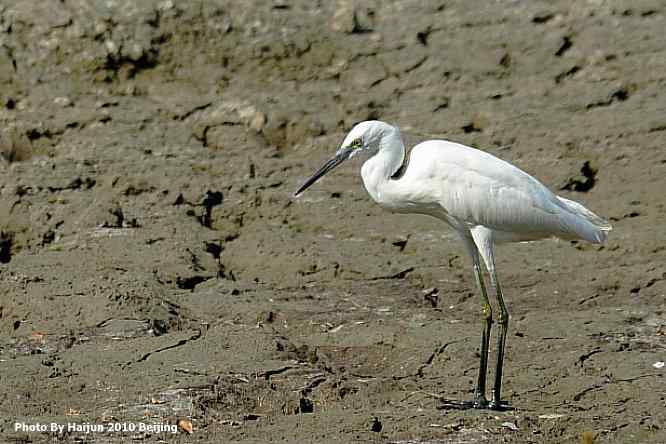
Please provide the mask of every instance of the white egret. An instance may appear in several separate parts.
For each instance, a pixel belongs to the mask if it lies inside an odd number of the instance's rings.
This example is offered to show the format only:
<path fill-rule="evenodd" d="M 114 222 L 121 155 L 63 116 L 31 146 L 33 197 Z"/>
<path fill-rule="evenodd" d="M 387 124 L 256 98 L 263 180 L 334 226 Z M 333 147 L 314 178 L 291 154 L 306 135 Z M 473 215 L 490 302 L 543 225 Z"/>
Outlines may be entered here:
<path fill-rule="evenodd" d="M 441 140 L 429 140 L 416 145 L 407 160 L 403 142 L 398 128 L 379 121 L 366 121 L 358 124 L 351 130 L 334 156 L 310 177 L 296 192 L 296 197 L 336 166 L 360 152 L 366 152 L 372 155 L 362 166 L 361 173 L 364 186 L 372 198 L 382 207 L 393 212 L 426 214 L 443 220 L 458 233 L 472 259 L 475 278 L 482 300 L 483 325 L 480 366 L 472 407 L 501 409 L 501 387 L 504 352 L 509 318 L 496 272 L 493 251 L 494 243 L 532 241 L 553 236 L 565 239 L 580 239 L 595 243 L 603 243 L 612 227 L 607 222 L 580 204 L 556 195 L 533 177 L 511 164 L 482 151 L 453 142 Z M 493 319 L 492 310 L 485 288 L 479 256 L 486 266 L 499 308 L 496 370 L 492 398 L 488 403 L 485 393 L 489 341 Z"/>

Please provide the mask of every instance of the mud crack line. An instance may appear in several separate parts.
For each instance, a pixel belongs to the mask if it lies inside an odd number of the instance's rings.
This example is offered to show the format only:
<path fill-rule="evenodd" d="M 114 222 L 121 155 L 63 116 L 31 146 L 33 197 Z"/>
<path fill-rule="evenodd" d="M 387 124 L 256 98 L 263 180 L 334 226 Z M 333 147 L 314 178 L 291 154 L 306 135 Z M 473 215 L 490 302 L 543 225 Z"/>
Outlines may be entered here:
<path fill-rule="evenodd" d="M 415 270 L 415 268 L 414 267 L 410 267 L 406 269 L 392 275 L 380 276 L 373 277 L 368 280 L 374 281 L 379 280 L 381 280 L 404 279 L 407 275 Z"/>
<path fill-rule="evenodd" d="M 424 377 L 424 370 L 430 366 L 431 366 L 436 357 L 444 352 L 448 346 L 460 341 L 458 340 L 452 341 L 439 346 L 435 349 L 424 363 L 417 368 L 416 376 L 420 377 L 420 378 Z"/>
<path fill-rule="evenodd" d="M 179 341 L 175 344 L 170 345 L 147 353 L 137 360 L 133 362 L 128 363 L 125 365 L 131 365 L 131 364 L 145 361 L 151 356 L 158 353 L 185 345 L 190 342 L 198 340 L 202 335 L 202 331 L 200 328 L 197 332 L 190 337 Z"/>
<path fill-rule="evenodd" d="M 393 380 L 400 380 L 410 378 L 424 378 L 424 370 L 433 364 L 434 360 L 447 349 L 447 347 L 463 340 L 454 340 L 446 343 L 442 345 L 438 345 L 425 361 L 424 363 L 419 366 L 415 373 L 411 374 L 397 376 L 393 376 Z"/>

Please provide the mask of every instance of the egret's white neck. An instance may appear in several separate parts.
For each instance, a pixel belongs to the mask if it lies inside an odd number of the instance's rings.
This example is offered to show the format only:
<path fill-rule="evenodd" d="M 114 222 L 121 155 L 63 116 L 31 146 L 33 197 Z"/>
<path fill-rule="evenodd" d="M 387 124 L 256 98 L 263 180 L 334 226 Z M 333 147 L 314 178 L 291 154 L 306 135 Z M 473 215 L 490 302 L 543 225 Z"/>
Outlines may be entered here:
<path fill-rule="evenodd" d="M 385 200 L 388 184 L 395 173 L 399 170 L 403 163 L 405 155 L 405 149 L 398 129 L 392 127 L 383 134 L 378 143 L 378 149 L 377 153 L 365 162 L 361 170 L 361 173 L 365 188 L 374 200 L 380 204 Z"/>

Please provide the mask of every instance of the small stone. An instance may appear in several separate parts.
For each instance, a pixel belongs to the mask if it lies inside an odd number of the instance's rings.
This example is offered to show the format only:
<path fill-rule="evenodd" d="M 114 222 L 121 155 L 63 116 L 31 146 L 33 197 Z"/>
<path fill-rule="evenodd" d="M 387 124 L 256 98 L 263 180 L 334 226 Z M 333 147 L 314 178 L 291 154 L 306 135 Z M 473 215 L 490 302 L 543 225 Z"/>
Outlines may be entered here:
<path fill-rule="evenodd" d="M 72 104 L 71 100 L 67 97 L 57 97 L 52 101 L 57 105 L 58 105 L 62 107 L 68 107 L 72 105 Z"/>
<path fill-rule="evenodd" d="M 235 111 L 238 116 L 240 122 L 247 124 L 255 117 L 257 111 L 253 106 L 249 105 L 245 106 L 239 106 L 235 108 Z"/>
<path fill-rule="evenodd" d="M 259 111 L 257 111 L 254 115 L 250 122 L 250 128 L 256 132 L 259 133 L 262 131 L 266 123 L 267 119 L 265 114 Z"/>
<path fill-rule="evenodd" d="M 100 20 L 101 21 L 96 21 L 95 25 L 94 26 L 94 32 L 96 36 L 102 35 L 108 31 L 108 27 L 106 23 L 105 22 Z"/>
<path fill-rule="evenodd" d="M 537 416 L 540 419 L 556 419 L 564 417 L 566 415 L 560 414 L 545 414 Z"/>
<path fill-rule="evenodd" d="M 158 10 L 162 11 L 166 11 L 172 9 L 174 6 L 174 2 L 171 0 L 166 0 L 158 4 Z"/>
<path fill-rule="evenodd" d="M 517 431 L 520 429 L 514 423 L 510 422 L 503 422 L 501 425 L 502 427 L 507 428 L 513 431 Z"/>
<path fill-rule="evenodd" d="M 347 33 L 353 32 L 355 19 L 354 18 L 354 11 L 350 1 L 348 0 L 338 0 L 336 6 L 336 10 L 333 17 L 331 28 L 335 31 Z"/>
<path fill-rule="evenodd" d="M 335 31 L 347 33 L 357 33 L 368 32 L 372 30 L 372 19 L 375 13 L 370 9 L 362 9 L 356 6 L 349 0 L 338 0 L 335 13 L 330 27 Z"/>
<path fill-rule="evenodd" d="M 111 40 L 106 40 L 105 42 L 105 46 L 109 55 L 117 55 L 119 50 L 118 45 L 117 47 L 116 43 Z"/>
<path fill-rule="evenodd" d="M 462 128 L 465 133 L 480 132 L 487 128 L 489 124 L 489 119 L 484 113 L 478 113 L 473 116 L 471 120 L 468 124 L 463 126 Z"/>
<path fill-rule="evenodd" d="M 192 422 L 186 419 L 179 419 L 177 422 L 177 426 L 180 430 L 180 431 L 188 434 L 192 434 L 193 432 L 193 427 Z"/>
<path fill-rule="evenodd" d="M 132 61 L 136 62 L 140 60 L 144 55 L 145 52 L 143 46 L 137 43 L 133 43 L 135 44 L 132 44 L 129 53 L 129 57 Z"/>

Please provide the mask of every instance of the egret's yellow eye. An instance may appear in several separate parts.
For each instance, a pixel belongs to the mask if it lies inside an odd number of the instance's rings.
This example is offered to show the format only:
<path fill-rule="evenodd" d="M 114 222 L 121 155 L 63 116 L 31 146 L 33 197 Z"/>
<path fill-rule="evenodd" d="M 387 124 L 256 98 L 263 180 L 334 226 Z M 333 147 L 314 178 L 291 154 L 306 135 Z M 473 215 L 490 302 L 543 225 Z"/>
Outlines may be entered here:
<path fill-rule="evenodd" d="M 354 139 L 351 145 L 353 147 L 361 147 L 362 145 L 362 139 L 360 138 Z"/>

